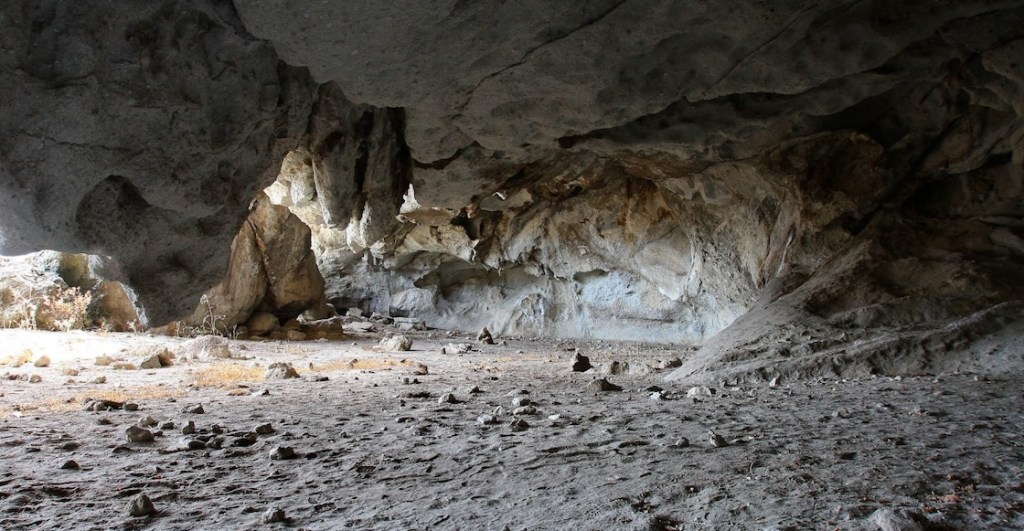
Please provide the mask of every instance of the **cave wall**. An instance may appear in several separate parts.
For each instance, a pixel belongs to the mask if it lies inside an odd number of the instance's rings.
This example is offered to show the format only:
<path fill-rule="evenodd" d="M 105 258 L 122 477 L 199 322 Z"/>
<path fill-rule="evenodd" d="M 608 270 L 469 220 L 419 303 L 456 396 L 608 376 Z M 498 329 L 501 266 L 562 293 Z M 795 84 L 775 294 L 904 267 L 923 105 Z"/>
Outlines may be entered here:
<path fill-rule="evenodd" d="M 313 87 L 305 71 L 281 64 L 272 46 L 248 34 L 229 3 L 208 1 L 114 2 L 64 2 L 54 1 L 6 2 L 0 12 L 0 116 L 0 217 L 0 254 L 18 254 L 45 248 L 111 256 L 122 265 L 150 318 L 159 323 L 193 310 L 200 294 L 224 275 L 230 245 L 257 190 L 275 180 L 280 160 L 305 132 Z"/>
<path fill-rule="evenodd" d="M 13 96 L 0 103 L 2 253 L 47 248 L 100 252 L 121 261 L 149 314 L 163 320 L 191 310 L 199 293 L 223 277 L 229 245 L 255 192 L 279 178 L 268 192 L 308 225 L 328 296 L 337 304 L 422 317 L 436 325 L 471 329 L 484 324 L 508 334 L 658 339 L 703 344 L 700 353 L 676 376 L 697 379 L 707 372 L 766 375 L 797 358 L 810 373 L 932 370 L 979 346 L 982 337 L 1017 326 L 1024 239 L 1022 198 L 1024 1 L 788 2 L 602 1 L 576 5 L 546 2 L 327 3 L 181 0 L 168 3 L 22 2 L 4 7 L 0 87 Z M 921 348 L 927 335 L 947 338 Z"/>

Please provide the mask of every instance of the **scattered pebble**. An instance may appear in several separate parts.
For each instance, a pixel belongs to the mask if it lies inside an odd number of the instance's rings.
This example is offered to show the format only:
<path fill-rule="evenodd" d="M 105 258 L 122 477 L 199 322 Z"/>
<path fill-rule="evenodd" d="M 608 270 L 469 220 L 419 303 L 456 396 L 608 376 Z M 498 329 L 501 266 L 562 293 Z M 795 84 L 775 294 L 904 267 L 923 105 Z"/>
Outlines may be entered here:
<path fill-rule="evenodd" d="M 257 426 L 254 430 L 254 432 L 259 435 L 269 435 L 274 433 L 275 431 L 271 424 L 267 423 L 268 424 L 264 424 Z"/>
<path fill-rule="evenodd" d="M 278 379 L 286 379 L 299 378 L 299 374 L 290 364 L 283 362 L 277 362 L 268 366 L 268 368 L 264 375 L 265 379 L 269 380 Z"/>
<path fill-rule="evenodd" d="M 531 405 L 532 403 L 530 399 L 526 397 L 514 397 L 511 403 L 512 407 L 514 408 Z"/>
<path fill-rule="evenodd" d="M 155 506 L 149 497 L 145 493 L 140 493 L 130 500 L 127 507 L 127 511 L 131 517 L 144 517 L 154 515 L 156 512 Z"/>
<path fill-rule="evenodd" d="M 92 380 L 93 385 L 94 384 L 105 384 L 107 380 L 106 376 L 100 375 L 102 376 L 98 376 Z"/>
<path fill-rule="evenodd" d="M 459 402 L 452 393 L 445 393 L 439 397 L 438 402 L 440 404 L 454 404 Z"/>
<path fill-rule="evenodd" d="M 141 427 L 151 427 L 157 425 L 158 421 L 153 417 L 148 415 L 139 419 L 136 424 Z"/>
<path fill-rule="evenodd" d="M 472 351 L 472 346 L 468 343 L 450 343 L 441 349 L 441 353 L 447 355 L 458 354 L 462 354 L 467 353 Z"/>
<path fill-rule="evenodd" d="M 41 368 L 50 367 L 51 361 L 49 357 L 45 355 L 40 355 L 42 356 L 37 357 L 33 363 L 34 367 Z"/>
<path fill-rule="evenodd" d="M 681 437 L 675 441 L 672 445 L 674 447 L 681 448 L 690 447 L 690 441 L 685 437 Z"/>
<path fill-rule="evenodd" d="M 922 531 L 922 526 L 912 519 L 909 515 L 899 514 L 889 509 L 878 509 L 869 517 L 869 521 L 876 526 L 881 531 Z"/>
<path fill-rule="evenodd" d="M 512 413 L 517 416 L 528 415 L 533 415 L 537 414 L 537 409 L 531 405 L 526 406 L 518 407 L 514 409 Z"/>
<path fill-rule="evenodd" d="M 114 359 L 107 355 L 101 355 L 95 358 L 94 364 L 98 366 L 108 366 L 114 363 Z"/>
<path fill-rule="evenodd" d="M 205 414 L 205 407 L 201 404 L 192 404 L 194 405 L 189 405 L 182 408 L 182 413 L 193 414 Z"/>
<path fill-rule="evenodd" d="M 605 378 L 601 378 L 593 381 L 588 384 L 588 389 L 597 392 L 604 392 L 621 391 L 622 387 L 610 382 Z"/>
<path fill-rule="evenodd" d="M 136 426 L 129 426 L 125 432 L 128 441 L 134 443 L 146 443 L 154 441 L 154 435 L 150 430 Z"/>
<path fill-rule="evenodd" d="M 139 405 L 135 403 L 127 402 L 129 403 L 125 403 L 123 407 L 125 411 L 132 412 L 139 410 Z"/>
<path fill-rule="evenodd" d="M 720 448 L 729 446 L 729 443 L 725 439 L 725 438 L 718 434 L 713 431 L 709 430 L 708 434 L 709 436 L 709 441 L 712 446 L 716 448 Z"/>
<path fill-rule="evenodd" d="M 175 428 L 175 423 L 171 421 L 167 421 L 160 425 L 160 429 L 163 430 L 171 430 Z"/>
<path fill-rule="evenodd" d="M 187 435 L 194 434 L 196 431 L 195 422 L 190 420 L 182 429 L 181 431 L 183 435 Z"/>
<path fill-rule="evenodd" d="M 714 389 L 704 386 L 695 386 L 688 389 L 686 396 L 689 398 L 709 398 L 715 395 L 717 393 Z"/>
<path fill-rule="evenodd" d="M 206 449 L 208 447 L 207 443 L 201 440 L 189 437 L 181 437 L 179 440 L 179 446 L 184 449 L 191 451 Z"/>
<path fill-rule="evenodd" d="M 485 344 L 492 345 L 495 343 L 491 333 L 488 328 L 484 327 L 480 331 L 477 336 L 477 341 Z"/>
<path fill-rule="evenodd" d="M 34 374 L 29 377 L 29 383 L 38 383 L 42 382 L 42 378 L 39 374 Z"/>
<path fill-rule="evenodd" d="M 392 351 L 407 351 L 411 350 L 413 343 L 412 339 L 404 335 L 399 334 L 388 338 L 382 339 L 379 344 L 382 349 Z"/>
<path fill-rule="evenodd" d="M 80 465 L 76 461 L 72 460 L 66 460 L 60 467 L 60 469 L 69 470 L 80 470 Z"/>
<path fill-rule="evenodd" d="M 272 460 L 290 460 L 295 459 L 298 457 L 295 451 L 292 447 L 279 446 L 272 449 L 269 455 Z"/>
<path fill-rule="evenodd" d="M 682 361 L 679 357 L 675 357 L 668 360 L 663 360 L 658 362 L 657 367 L 659 370 L 663 370 L 681 367 L 682 365 Z"/>
<path fill-rule="evenodd" d="M 261 518 L 262 523 L 266 524 L 281 523 L 286 521 L 286 512 L 282 509 L 273 507 L 268 509 L 263 514 Z"/>
<path fill-rule="evenodd" d="M 509 425 L 511 431 L 515 432 L 519 432 L 527 430 L 530 426 L 525 420 L 519 419 L 514 419 Z"/>
<path fill-rule="evenodd" d="M 477 423 L 484 425 L 491 425 L 496 424 L 500 421 L 493 415 L 489 414 L 483 414 L 477 417 Z"/>
<path fill-rule="evenodd" d="M 62 369 L 62 374 L 66 376 L 72 376 L 72 377 L 80 375 L 80 371 L 78 369 L 70 368 L 66 368 Z"/>
<path fill-rule="evenodd" d="M 257 442 L 257 437 L 256 433 L 252 432 L 248 432 L 241 436 L 237 437 L 231 441 L 231 446 L 238 447 L 246 447 L 251 446 Z"/>
<path fill-rule="evenodd" d="M 590 361 L 589 357 L 582 355 L 577 352 L 574 357 L 572 365 L 572 372 L 584 372 L 593 368 Z"/>
<path fill-rule="evenodd" d="M 100 399 L 86 399 L 85 404 L 85 411 L 106 411 L 119 410 L 124 407 L 124 403 L 110 400 Z"/>

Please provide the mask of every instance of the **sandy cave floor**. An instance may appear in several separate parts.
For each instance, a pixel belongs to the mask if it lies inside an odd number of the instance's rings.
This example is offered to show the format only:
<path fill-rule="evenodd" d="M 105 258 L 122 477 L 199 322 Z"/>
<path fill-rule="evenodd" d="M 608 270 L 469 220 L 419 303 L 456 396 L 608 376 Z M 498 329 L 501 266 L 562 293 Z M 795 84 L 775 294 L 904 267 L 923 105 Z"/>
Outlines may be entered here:
<path fill-rule="evenodd" d="M 50 367 L 0 367 L 0 529 L 231 529 L 254 528 L 342 529 L 877 529 L 869 520 L 876 510 L 908 511 L 935 523 L 932 529 L 1023 529 L 1024 521 L 1024 388 L 1019 377 L 988 378 L 967 374 L 716 387 L 713 397 L 688 398 L 688 385 L 664 382 L 664 370 L 607 376 L 624 391 L 595 393 L 586 385 L 602 374 L 570 371 L 574 346 L 600 366 L 616 359 L 637 367 L 688 354 L 658 346 L 602 342 L 511 341 L 464 354 L 440 354 L 447 342 L 470 342 L 468 335 L 453 339 L 438 331 L 409 333 L 415 342 L 412 352 L 378 351 L 379 332 L 336 341 L 282 342 L 232 341 L 231 350 L 245 360 L 184 361 L 155 370 L 118 370 L 93 364 L 98 355 L 118 357 L 139 344 L 166 344 L 173 352 L 184 340 L 131 334 L 55 333 L 0 330 L 0 357 L 28 350 L 51 357 Z M 153 443 L 127 443 L 125 429 L 148 415 L 167 426 Z M 222 449 L 185 450 L 181 428 L 191 419 L 201 440 L 223 437 Z M 84 411 L 87 396 L 137 403 L 138 411 Z M 513 429 L 512 399 L 526 396 L 536 407 L 523 432 Z M 263 381 L 263 368 L 278 360 L 293 364 L 303 378 Z M 152 498 L 158 513 L 150 517 L 130 517 L 125 505 L 140 492 Z M 248 446 L 233 446 L 249 432 L 268 422 L 274 430 Z M 285 510 L 286 522 L 263 524 L 264 512 L 275 507 Z M 296 459 L 274 460 L 269 454 L 277 447 L 293 447 Z M 483 425 L 477 419 L 499 407 L 498 424 Z M 711 428 L 731 444 L 717 449 L 709 440 Z M 459 403 L 438 403 L 443 394 L 452 393 Z M 661 400 L 652 399 L 653 385 L 663 388 Z M 205 413 L 184 413 L 200 403 Z M 81 468 L 61 468 L 71 459 Z"/>

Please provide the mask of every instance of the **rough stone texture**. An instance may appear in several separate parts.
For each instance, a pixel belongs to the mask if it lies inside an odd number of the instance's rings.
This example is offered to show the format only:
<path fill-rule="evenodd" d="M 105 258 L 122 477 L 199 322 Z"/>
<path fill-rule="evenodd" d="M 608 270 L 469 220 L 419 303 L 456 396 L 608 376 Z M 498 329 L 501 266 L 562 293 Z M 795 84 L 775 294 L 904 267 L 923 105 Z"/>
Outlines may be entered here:
<path fill-rule="evenodd" d="M 270 194 L 310 226 L 330 302 L 470 331 L 485 326 L 499 334 L 635 338 L 695 342 L 704 347 L 674 374 L 684 379 L 761 378 L 783 370 L 803 374 L 860 374 L 1022 364 L 1011 345 L 1020 338 L 1024 255 L 1024 75 L 1024 2 L 1019 0 L 903 3 L 670 1 L 544 2 L 451 1 L 416 4 L 234 1 L 249 38 L 229 8 L 205 8 L 203 2 L 164 4 L 100 15 L 81 4 L 31 7 L 5 15 L 3 90 L 15 96 L 5 103 L 0 150 L 9 161 L 0 193 L 6 247 L 104 248 L 123 264 L 146 303 L 169 293 L 193 295 L 219 277 L 219 258 L 246 202 L 292 149 Z M 277 67 L 277 56 L 294 67 L 307 66 L 318 86 L 294 68 Z M 164 304 L 158 318 L 183 306 Z M 78 65 L 101 65 L 79 74 Z"/>
<path fill-rule="evenodd" d="M 984 365 L 978 352 L 994 350 L 1008 367 L 1021 364 L 1007 342 L 1017 336 L 1022 264 L 1022 100 L 1021 52 L 1024 2 L 903 3 L 899 6 L 831 2 L 747 3 L 665 1 L 589 3 L 586 8 L 549 3 L 449 2 L 416 8 L 300 2 L 277 4 L 238 1 L 239 12 L 249 31 L 269 39 L 287 62 L 309 66 L 315 79 L 337 85 L 352 102 L 405 109 L 405 141 L 413 158 L 412 186 L 399 215 L 403 223 L 364 254 L 362 241 L 347 256 L 330 237 L 314 247 L 335 249 L 320 256 L 332 302 L 369 311 L 422 317 L 431 325 L 472 330 L 485 325 L 502 334 L 607 337 L 688 341 L 705 345 L 674 377 L 696 379 L 765 377 L 782 370 L 814 374 L 933 371 Z M 361 21 L 343 33 L 320 23 Z M 302 8 L 311 18 L 286 17 L 283 10 Z"/>
<path fill-rule="evenodd" d="M 272 204 L 268 196 L 261 192 L 250 206 L 250 214 L 232 243 L 228 271 L 225 280 L 205 293 L 193 314 L 187 321 L 188 325 L 214 329 L 224 334 L 256 315 L 267 314 L 271 317 L 256 320 L 276 325 L 278 319 L 286 321 L 297 316 L 306 310 L 319 308 L 324 302 L 324 282 L 311 249 L 310 229 L 287 208 Z M 249 323 L 250 332 L 254 335 L 261 335 L 272 330 L 263 325 L 255 327 Z"/>
<path fill-rule="evenodd" d="M 282 66 L 271 46 L 248 35 L 228 2 L 182 0 L 139 3 L 28 1 L 7 2 L 0 12 L 0 90 L 5 96 L 0 104 L 0 152 L 4 158 L 0 170 L 0 253 L 15 254 L 46 248 L 110 255 L 122 265 L 153 322 L 161 323 L 192 310 L 200 293 L 224 273 L 229 243 L 237 232 L 250 199 L 278 173 L 280 159 L 305 131 L 312 89 L 304 71 Z"/>

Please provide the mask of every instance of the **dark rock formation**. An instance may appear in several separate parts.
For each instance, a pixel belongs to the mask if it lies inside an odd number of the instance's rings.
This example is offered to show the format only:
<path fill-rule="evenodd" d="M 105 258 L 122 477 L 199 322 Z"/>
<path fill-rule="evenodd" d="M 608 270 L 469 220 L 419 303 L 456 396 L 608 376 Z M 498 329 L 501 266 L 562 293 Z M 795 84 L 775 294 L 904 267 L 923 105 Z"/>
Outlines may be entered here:
<path fill-rule="evenodd" d="M 125 268 L 151 319 L 159 323 L 192 310 L 199 295 L 224 274 L 230 240 L 237 233 L 250 199 L 278 173 L 280 160 L 305 131 L 313 87 L 303 71 L 280 64 L 271 46 L 248 35 L 228 2 L 184 1 L 150 2 L 7 2 L 0 13 L 0 90 L 5 96 L 0 103 L 0 217 L 0 253 L 15 254 L 45 248 L 111 255 Z"/>
<path fill-rule="evenodd" d="M 155 318 L 168 318 L 195 300 L 169 301 L 168 294 L 193 296 L 219 278 L 247 201 L 283 167 L 270 195 L 308 224 L 329 297 L 337 304 L 424 318 L 432 325 L 509 334 L 635 338 L 693 342 L 705 345 L 675 376 L 688 379 L 765 377 L 782 370 L 809 375 L 942 370 L 979 365 L 990 352 L 1006 366 L 1022 362 L 1009 346 L 1020 337 L 1024 266 L 1024 1 L 778 2 L 609 1 L 588 3 L 461 1 L 403 4 L 234 1 L 234 6 L 197 0 L 115 8 L 101 15 L 84 4 L 33 3 L 4 11 L 2 88 L 14 96 L 1 104 L 3 250 L 97 248 L 121 261 Z"/>

